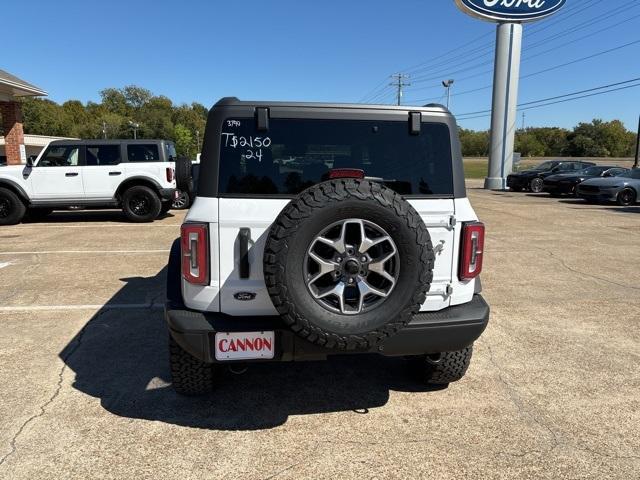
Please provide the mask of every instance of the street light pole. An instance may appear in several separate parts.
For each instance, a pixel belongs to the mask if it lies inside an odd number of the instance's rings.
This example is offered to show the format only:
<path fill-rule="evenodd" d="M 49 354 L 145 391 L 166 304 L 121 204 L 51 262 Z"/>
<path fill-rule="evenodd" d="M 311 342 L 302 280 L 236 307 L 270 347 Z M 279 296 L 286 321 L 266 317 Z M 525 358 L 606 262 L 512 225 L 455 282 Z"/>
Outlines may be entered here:
<path fill-rule="evenodd" d="M 137 139 L 137 129 L 139 128 L 139 124 L 131 121 L 129 121 L 129 126 L 133 129 L 133 133 L 134 139 Z"/>
<path fill-rule="evenodd" d="M 448 110 L 450 106 L 450 93 L 451 87 L 454 83 L 454 79 L 448 79 L 450 80 L 442 81 L 442 85 L 446 88 L 447 101 L 446 105 Z"/>

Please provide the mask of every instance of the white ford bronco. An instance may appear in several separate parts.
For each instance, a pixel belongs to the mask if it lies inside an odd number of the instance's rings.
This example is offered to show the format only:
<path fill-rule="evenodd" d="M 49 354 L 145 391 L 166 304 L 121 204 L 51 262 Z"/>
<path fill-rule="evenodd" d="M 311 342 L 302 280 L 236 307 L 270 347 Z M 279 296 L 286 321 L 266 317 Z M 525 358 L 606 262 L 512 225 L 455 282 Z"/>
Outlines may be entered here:
<path fill-rule="evenodd" d="M 32 219 L 43 218 L 55 209 L 82 208 L 121 208 L 128 219 L 135 222 L 149 222 L 170 209 L 175 196 L 176 183 L 187 184 L 190 177 L 190 165 L 185 164 L 185 159 L 177 159 L 173 142 L 162 140 L 58 140 L 50 143 L 35 160 L 29 159 L 26 165 L 12 165 L 0 167 L 0 225 L 19 223 L 26 214 Z"/>
<path fill-rule="evenodd" d="M 425 383 L 447 384 L 463 377 L 470 362 L 473 342 L 483 333 L 489 319 L 489 307 L 480 294 L 479 275 L 482 269 L 484 230 L 466 196 L 456 121 L 446 108 L 435 104 L 419 108 L 365 105 L 247 102 L 225 97 L 209 110 L 196 197 L 170 253 L 165 315 L 169 330 L 170 365 L 174 389 L 183 394 L 200 394 L 212 388 L 220 365 L 249 362 L 316 360 L 339 354 L 375 353 L 412 359 Z"/>

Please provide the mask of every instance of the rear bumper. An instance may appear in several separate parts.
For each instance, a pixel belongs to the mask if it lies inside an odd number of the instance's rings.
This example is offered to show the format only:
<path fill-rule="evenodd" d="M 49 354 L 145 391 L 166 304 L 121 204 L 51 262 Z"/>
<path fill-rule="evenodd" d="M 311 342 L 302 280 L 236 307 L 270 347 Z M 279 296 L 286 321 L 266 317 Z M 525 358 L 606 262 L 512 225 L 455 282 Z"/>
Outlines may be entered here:
<path fill-rule="evenodd" d="M 162 202 L 172 201 L 175 199 L 175 195 L 176 189 L 174 188 L 162 188 L 160 189 L 159 190 L 159 195 Z"/>
<path fill-rule="evenodd" d="M 353 352 L 327 349 L 310 343 L 296 335 L 284 325 L 280 317 L 236 317 L 218 313 L 202 312 L 187 309 L 181 302 L 168 301 L 165 307 L 165 316 L 170 333 L 177 343 L 193 356 L 207 363 L 219 363 L 215 358 L 214 344 L 216 332 L 275 331 L 276 352 L 273 361 L 292 361 L 324 359 L 328 356 L 349 353 L 377 353 L 390 356 L 413 355 L 459 350 L 470 345 L 482 334 L 488 323 L 490 309 L 481 295 L 476 294 L 470 302 L 434 312 L 422 312 L 415 315 L 410 323 L 397 334 L 389 338 L 375 348 Z"/>

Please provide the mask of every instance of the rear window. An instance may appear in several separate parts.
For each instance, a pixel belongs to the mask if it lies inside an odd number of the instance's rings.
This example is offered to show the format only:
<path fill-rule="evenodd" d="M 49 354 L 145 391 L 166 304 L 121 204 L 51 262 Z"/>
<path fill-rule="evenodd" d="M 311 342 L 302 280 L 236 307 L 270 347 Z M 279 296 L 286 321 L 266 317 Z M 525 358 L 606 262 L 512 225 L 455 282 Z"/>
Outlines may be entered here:
<path fill-rule="evenodd" d="M 128 144 L 127 147 L 127 157 L 129 162 L 158 162 L 160 161 L 158 145 L 156 144 Z"/>
<path fill-rule="evenodd" d="M 90 166 L 103 165 L 116 165 L 120 163 L 120 145 L 116 144 L 112 144 L 108 145 L 86 145 L 86 165 Z"/>
<path fill-rule="evenodd" d="M 362 169 L 367 177 L 374 177 L 402 195 L 451 195 L 453 191 L 450 133 L 447 125 L 440 123 L 423 123 L 420 135 L 409 134 L 408 122 L 390 121 L 271 119 L 268 132 L 257 132 L 255 118 L 226 119 L 222 130 L 219 179 L 219 194 L 294 195 L 315 184 L 327 179 L 330 170 L 336 168 L 351 168 Z"/>
<path fill-rule="evenodd" d="M 166 143 L 165 145 L 167 161 L 172 162 L 173 162 L 177 159 L 177 155 L 175 147 L 176 146 L 172 143 Z"/>

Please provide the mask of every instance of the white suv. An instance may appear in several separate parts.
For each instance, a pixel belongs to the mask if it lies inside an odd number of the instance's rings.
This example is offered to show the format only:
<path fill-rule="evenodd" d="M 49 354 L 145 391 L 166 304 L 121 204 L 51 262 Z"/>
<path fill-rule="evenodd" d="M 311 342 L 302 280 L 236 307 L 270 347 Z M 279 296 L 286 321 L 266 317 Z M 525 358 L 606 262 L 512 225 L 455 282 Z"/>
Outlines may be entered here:
<path fill-rule="evenodd" d="M 175 195 L 176 183 L 176 161 L 179 161 L 178 172 L 189 172 L 189 167 L 180 165 L 183 160 L 177 160 L 174 143 L 163 140 L 62 140 L 51 142 L 34 161 L 29 160 L 26 165 L 0 166 L 0 225 L 19 223 L 26 214 L 33 218 L 39 218 L 49 214 L 53 209 L 76 208 L 121 208 L 129 220 L 136 222 L 149 222 L 169 210 Z M 187 179 L 178 178 L 178 183 L 185 183 Z"/>
<path fill-rule="evenodd" d="M 337 354 L 371 353 L 412 358 L 426 383 L 445 384 L 462 378 L 470 364 L 472 345 L 488 324 L 489 308 L 480 293 L 479 275 L 482 267 L 484 231 L 467 198 L 456 121 L 446 108 L 436 105 L 415 108 L 368 105 L 246 102 L 226 97 L 209 111 L 198 182 L 198 195 L 182 226 L 181 239 L 174 243 L 168 264 L 166 318 L 170 334 L 170 365 L 174 388 L 185 395 L 206 392 L 216 379 L 217 366 L 239 362 L 314 360 Z"/>

